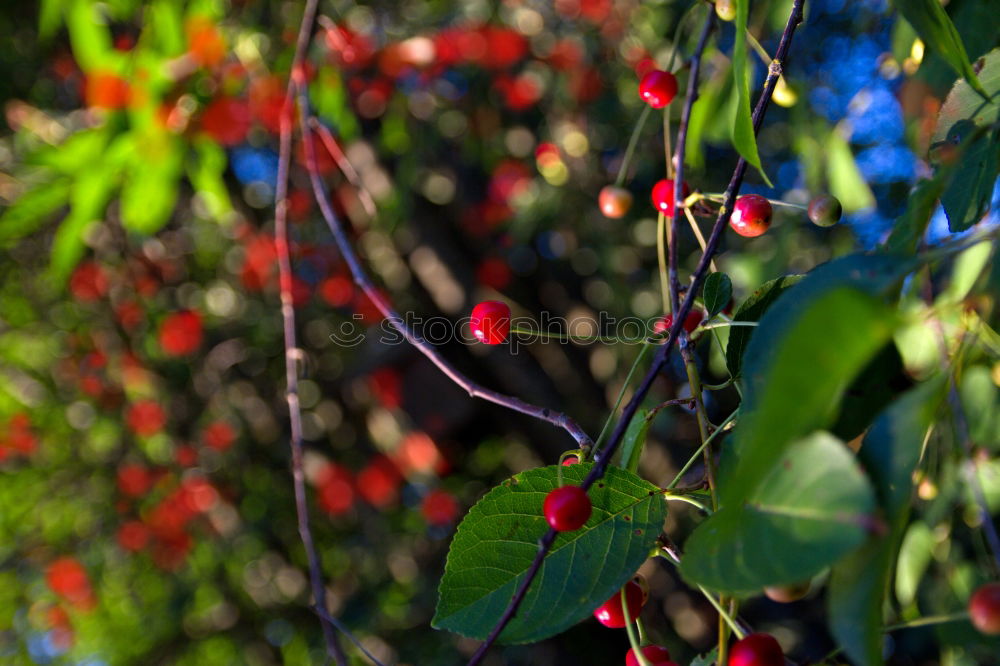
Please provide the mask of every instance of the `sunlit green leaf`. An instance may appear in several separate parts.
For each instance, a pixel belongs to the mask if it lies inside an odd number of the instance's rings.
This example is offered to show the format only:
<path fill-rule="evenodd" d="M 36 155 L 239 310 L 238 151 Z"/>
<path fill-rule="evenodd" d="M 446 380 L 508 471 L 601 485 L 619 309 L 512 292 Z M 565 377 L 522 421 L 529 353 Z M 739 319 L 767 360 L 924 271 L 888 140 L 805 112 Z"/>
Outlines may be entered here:
<path fill-rule="evenodd" d="M 849 213 L 872 208 L 875 204 L 874 195 L 859 170 L 850 147 L 838 130 L 833 130 L 828 136 L 825 147 L 827 171 L 827 177 L 830 187 L 830 193 L 841 202 L 844 212 Z"/>
<path fill-rule="evenodd" d="M 735 21 L 737 36 L 734 42 L 733 53 L 733 71 L 738 100 L 732 127 L 732 138 L 734 146 L 747 163 L 757 169 L 768 186 L 772 185 L 762 167 L 752 122 L 747 51 L 747 41 L 745 33 L 749 10 L 749 0 L 736 0 L 737 14 Z"/>
<path fill-rule="evenodd" d="M 593 610 L 619 590 L 645 560 L 662 527 L 665 515 L 664 502 L 656 487 L 622 468 L 610 467 L 608 474 L 589 491 L 594 513 L 581 529 L 560 534 L 513 620 L 500 635 L 501 642 L 518 643 L 537 641 L 562 631 L 591 614 Z M 544 498 L 556 485 L 560 467 L 564 483 L 579 484 L 593 465 L 582 463 L 569 466 L 552 466 L 525 471 L 493 489 L 472 508 L 458 528 L 449 551 L 433 626 L 480 639 L 487 635 L 505 609 L 536 554 L 540 537 L 549 529 L 542 512 Z"/>
<path fill-rule="evenodd" d="M 702 297 L 708 316 L 711 317 L 722 311 L 728 304 L 732 296 L 732 282 L 727 274 L 720 272 L 713 272 L 706 279 L 702 291 Z"/>

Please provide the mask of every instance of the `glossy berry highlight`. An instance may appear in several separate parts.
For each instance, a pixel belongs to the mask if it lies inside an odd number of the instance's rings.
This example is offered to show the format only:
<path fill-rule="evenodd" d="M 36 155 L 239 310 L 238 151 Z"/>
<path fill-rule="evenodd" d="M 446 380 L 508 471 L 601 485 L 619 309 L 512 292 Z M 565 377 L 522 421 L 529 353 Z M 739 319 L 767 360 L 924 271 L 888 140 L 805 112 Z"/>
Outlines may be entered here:
<path fill-rule="evenodd" d="M 657 182 L 652 189 L 651 198 L 653 204 L 656 209 L 669 217 L 673 216 L 675 211 L 674 190 L 674 181 L 671 179 L 664 179 Z M 690 189 L 686 183 L 682 183 L 682 196 L 687 197 L 690 193 Z"/>
<path fill-rule="evenodd" d="M 828 195 L 818 195 L 811 200 L 808 206 L 807 213 L 810 220 L 818 226 L 825 227 L 833 226 L 841 219 L 843 211 L 841 203 L 835 197 Z"/>
<path fill-rule="evenodd" d="M 716 14 L 720 20 L 728 22 L 735 20 L 737 12 L 735 2 L 734 0 L 715 0 L 715 10 Z"/>
<path fill-rule="evenodd" d="M 784 666 L 784 655 L 779 644 L 770 634 L 756 633 L 747 636 L 733 645 L 730 650 L 728 666 Z"/>
<path fill-rule="evenodd" d="M 492 345 L 502 344 L 506 339 L 510 330 L 511 311 L 508 305 L 499 301 L 484 301 L 474 307 L 471 314 L 470 328 L 477 340 L 485 344 Z"/>
<path fill-rule="evenodd" d="M 586 523 L 592 513 L 592 506 L 589 498 L 584 490 L 578 486 L 565 486 L 551 490 L 546 497 L 543 506 L 543 512 L 547 521 L 552 528 L 560 532 L 576 530 Z"/>
<path fill-rule="evenodd" d="M 649 645 L 640 648 L 641 653 L 652 666 L 676 666 L 671 660 L 669 651 L 665 647 L 656 645 Z M 629 649 L 626 655 L 625 662 L 625 666 L 640 666 L 641 663 L 636 654 L 634 649 Z"/>
<path fill-rule="evenodd" d="M 763 588 L 764 593 L 769 599 L 778 603 L 791 603 L 804 598 L 810 589 L 810 581 L 788 585 L 770 586 Z"/>
<path fill-rule="evenodd" d="M 604 626 L 610 628 L 624 628 L 626 624 L 626 619 L 620 592 L 616 592 L 613 596 L 598 607 L 594 612 L 594 617 Z M 628 620 L 633 621 L 639 614 L 645 602 L 643 591 L 639 584 L 633 580 L 625 584 L 625 604 L 628 609 Z"/>
<path fill-rule="evenodd" d="M 766 198 L 759 195 L 749 194 L 740 197 L 736 202 L 730 221 L 730 226 L 740 235 L 746 237 L 756 237 L 765 233 L 770 226 L 773 212 L 770 202 Z"/>
<path fill-rule="evenodd" d="M 655 69 L 646 73 L 642 78 L 639 85 L 639 94 L 642 100 L 655 109 L 661 109 L 669 105 L 676 95 L 678 88 L 676 77 L 671 73 Z"/>
<path fill-rule="evenodd" d="M 598 200 L 600 211 L 607 217 L 613 219 L 621 219 L 629 210 L 633 202 L 633 196 L 629 191 L 619 186 L 613 185 L 608 185 L 601 189 Z"/>
<path fill-rule="evenodd" d="M 968 608 L 971 622 L 975 628 L 983 634 L 992 635 L 1000 635 L 1000 582 L 986 583 L 978 588 L 970 599 Z"/>

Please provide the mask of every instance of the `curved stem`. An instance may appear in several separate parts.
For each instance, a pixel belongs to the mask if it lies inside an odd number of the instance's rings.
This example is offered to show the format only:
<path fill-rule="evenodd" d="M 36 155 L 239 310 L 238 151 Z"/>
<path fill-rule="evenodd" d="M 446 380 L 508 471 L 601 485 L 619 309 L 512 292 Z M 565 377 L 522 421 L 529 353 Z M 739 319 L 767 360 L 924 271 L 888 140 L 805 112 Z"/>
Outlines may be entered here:
<path fill-rule="evenodd" d="M 289 409 L 291 461 L 294 493 L 299 533 L 307 556 L 311 586 L 328 654 L 340 666 L 347 665 L 347 658 L 340 644 L 326 604 L 326 592 L 322 577 L 320 559 L 311 533 L 309 511 L 304 482 L 302 420 L 298 392 L 298 351 L 296 339 L 295 315 L 292 292 L 292 273 L 287 233 L 288 179 L 291 155 L 292 109 L 297 76 L 309 45 L 319 0 L 308 0 L 305 5 L 296 45 L 290 77 L 280 118 L 279 158 L 275 197 L 275 246 L 278 258 L 280 296 L 284 338 L 286 389 L 286 400 Z"/>
<path fill-rule="evenodd" d="M 628 167 L 631 161 L 640 135 L 646 121 L 652 109 L 649 105 L 645 105 L 634 127 L 615 181 L 615 186 L 622 186 L 626 178 Z"/>
<path fill-rule="evenodd" d="M 629 620 L 629 613 L 627 604 L 626 591 L 627 586 L 623 586 L 620 593 L 623 611 L 623 614 L 626 619 L 625 627 L 632 650 L 637 659 L 638 663 L 642 666 L 652 666 L 641 650 L 641 642 L 633 626 L 633 622 Z"/>

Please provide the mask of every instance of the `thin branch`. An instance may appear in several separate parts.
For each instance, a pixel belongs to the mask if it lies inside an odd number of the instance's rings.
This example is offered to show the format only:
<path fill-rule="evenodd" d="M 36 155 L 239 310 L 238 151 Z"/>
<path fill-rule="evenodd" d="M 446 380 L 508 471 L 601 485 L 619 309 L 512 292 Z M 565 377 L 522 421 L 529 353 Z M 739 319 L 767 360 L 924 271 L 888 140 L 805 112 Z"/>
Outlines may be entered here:
<path fill-rule="evenodd" d="M 720 210 L 708 242 L 708 247 L 697 266 L 685 298 L 676 314 L 665 343 L 657 352 L 653 364 L 624 410 L 611 435 L 608 446 L 595 456 L 595 464 L 581 486 L 585 491 L 605 474 L 612 458 L 623 438 L 625 431 L 664 365 L 681 329 L 685 318 L 693 306 L 695 298 L 707 274 L 709 265 L 721 242 L 721 235 L 729 220 L 733 202 L 745 175 L 747 163 L 741 156 L 726 191 L 726 202 Z M 549 529 L 540 540 L 537 554 L 506 610 L 487 638 L 468 662 L 468 666 L 475 666 L 480 663 L 488 650 L 515 614 L 557 536 L 555 530 Z M 755 133 L 759 130 L 791 43 L 795 30 L 802 20 L 803 0 L 795 0 L 763 90 L 753 112 L 752 119 Z"/>
<path fill-rule="evenodd" d="M 300 85 L 298 99 L 300 110 L 300 125 L 303 136 L 307 166 L 310 176 L 313 191 L 321 212 L 345 261 L 348 265 L 355 282 L 380 312 L 403 336 L 407 341 L 421 352 L 450 379 L 465 390 L 472 397 L 479 398 L 550 423 L 565 430 L 580 447 L 589 447 L 593 442 L 583 429 L 569 416 L 551 409 L 537 406 L 507 395 L 485 388 L 462 374 L 440 355 L 437 350 L 406 324 L 384 296 L 378 291 L 362 266 L 352 246 L 342 223 L 334 211 L 328 194 L 317 167 L 315 151 L 311 138 L 311 116 L 307 89 Z"/>
<path fill-rule="evenodd" d="M 386 666 L 379 660 L 352 634 L 347 627 L 336 618 L 326 612 L 313 606 L 312 610 L 317 613 L 320 617 L 334 624 L 365 656 L 377 666 Z"/>
<path fill-rule="evenodd" d="M 291 463 L 299 534 L 307 555 L 312 590 L 319 615 L 327 651 L 339 666 L 346 666 L 347 660 L 327 611 L 325 586 L 323 582 L 320 561 L 311 532 L 303 469 L 303 439 L 301 414 L 298 393 L 297 348 L 295 326 L 295 315 L 292 293 L 292 275 L 287 236 L 288 176 L 291 155 L 292 117 L 295 85 L 310 41 L 318 0 L 308 0 L 305 6 L 280 121 L 279 163 L 275 191 L 275 244 L 278 257 L 281 309 L 283 322 L 286 378 L 286 399 L 288 404 L 291 436 Z"/>
<path fill-rule="evenodd" d="M 668 268 L 670 292 L 670 300 L 676 319 L 676 310 L 679 304 L 678 252 L 679 226 L 678 210 L 685 208 L 683 186 L 685 169 L 684 164 L 686 148 L 687 133 L 693 106 L 699 95 L 698 86 L 702 56 L 714 26 L 715 12 L 709 10 L 695 51 L 691 58 L 691 62 L 686 95 L 679 126 L 674 160 L 676 172 L 674 178 L 674 214 L 669 218 L 670 230 L 670 244 L 668 258 Z"/>
<path fill-rule="evenodd" d="M 310 127 L 316 131 L 326 150 L 350 184 L 356 188 L 359 199 L 366 212 L 371 218 L 377 214 L 375 203 L 371 194 L 364 185 L 357 171 L 348 159 L 328 128 L 312 116 L 309 121 Z"/>

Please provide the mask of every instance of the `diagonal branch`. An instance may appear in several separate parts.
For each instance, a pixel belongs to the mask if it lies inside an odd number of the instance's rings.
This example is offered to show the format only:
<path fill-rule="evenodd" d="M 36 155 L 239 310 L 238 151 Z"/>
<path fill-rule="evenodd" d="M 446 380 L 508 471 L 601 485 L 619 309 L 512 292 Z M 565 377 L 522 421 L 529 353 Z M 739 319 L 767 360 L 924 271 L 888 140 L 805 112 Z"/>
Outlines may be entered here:
<path fill-rule="evenodd" d="M 278 258 L 280 294 L 284 336 L 286 383 L 286 400 L 288 404 L 291 435 L 292 472 L 299 534 L 307 555 L 312 590 L 319 616 L 327 652 L 339 666 L 346 666 L 347 658 L 339 642 L 326 605 L 326 595 L 319 558 L 310 528 L 309 512 L 304 483 L 302 422 L 298 392 L 297 360 L 299 355 L 296 342 L 295 315 L 292 294 L 292 275 L 287 236 L 288 178 L 291 153 L 293 103 L 295 86 L 310 41 L 318 0 L 307 0 L 298 35 L 291 73 L 280 120 L 279 162 L 275 192 L 275 245 Z"/>
<path fill-rule="evenodd" d="M 710 263 L 720 245 L 722 233 L 729 221 L 734 200 L 742 183 L 747 167 L 746 161 L 740 157 L 726 191 L 724 203 L 719 212 L 705 251 L 696 269 L 685 298 L 679 308 L 663 345 L 657 352 L 652 365 L 623 411 L 612 433 L 607 446 L 594 457 L 596 463 L 581 485 L 585 491 L 604 476 L 612 458 L 623 438 L 626 429 L 665 363 L 677 339 L 685 318 L 693 306 L 695 298 L 707 274 Z M 468 666 L 475 666 L 481 662 L 489 648 L 514 616 L 531 583 L 536 576 L 556 537 L 556 530 L 549 529 L 539 542 L 539 549 L 534 560 L 504 613 L 488 637 L 468 662 Z M 752 118 L 755 133 L 759 130 L 790 47 L 792 37 L 803 16 L 803 0 L 794 0 L 792 9 L 764 87 L 755 107 Z"/>
<path fill-rule="evenodd" d="M 300 124 L 304 142 L 307 166 L 310 175 L 313 191 L 321 212 L 350 270 L 355 282 L 381 313 L 404 337 L 407 341 L 421 352 L 450 379 L 465 390 L 472 397 L 479 398 L 550 423 L 565 430 L 580 447 L 590 447 L 593 441 L 574 420 L 565 414 L 545 407 L 540 407 L 484 387 L 465 376 L 440 355 L 436 349 L 405 323 L 386 298 L 378 291 L 362 266 L 351 244 L 343 225 L 334 211 L 327 191 L 317 168 L 315 151 L 311 137 L 312 120 L 307 92 L 304 86 L 299 86 L 298 102 L 300 109 Z"/>

